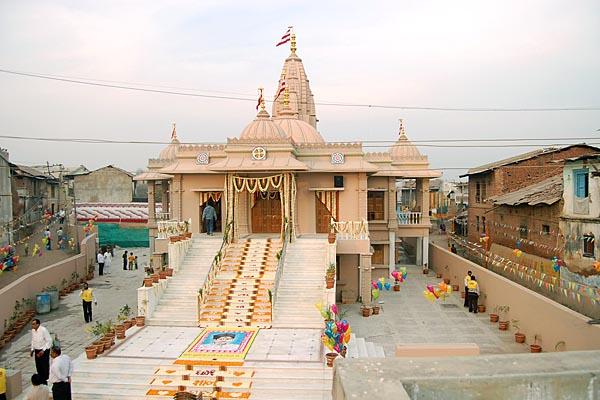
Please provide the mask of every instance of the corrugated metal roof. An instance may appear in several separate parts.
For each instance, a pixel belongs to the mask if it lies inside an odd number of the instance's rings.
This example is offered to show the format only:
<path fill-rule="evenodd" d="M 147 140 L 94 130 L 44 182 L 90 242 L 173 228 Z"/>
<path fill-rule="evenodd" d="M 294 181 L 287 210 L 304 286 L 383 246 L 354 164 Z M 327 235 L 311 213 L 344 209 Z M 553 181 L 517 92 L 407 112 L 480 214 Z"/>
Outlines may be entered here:
<path fill-rule="evenodd" d="M 530 205 L 535 205 L 542 204 L 551 205 L 562 199 L 563 187 L 562 173 L 540 182 L 531 185 L 513 192 L 493 197 L 488 199 L 496 205 L 508 205 L 513 206 L 525 204 Z"/>
<path fill-rule="evenodd" d="M 90 219 L 94 219 L 98 222 L 113 222 L 146 223 L 148 220 L 148 203 L 79 203 L 77 206 L 77 221 L 86 221 Z M 159 213 L 162 211 L 161 203 L 156 203 L 156 212 Z"/>

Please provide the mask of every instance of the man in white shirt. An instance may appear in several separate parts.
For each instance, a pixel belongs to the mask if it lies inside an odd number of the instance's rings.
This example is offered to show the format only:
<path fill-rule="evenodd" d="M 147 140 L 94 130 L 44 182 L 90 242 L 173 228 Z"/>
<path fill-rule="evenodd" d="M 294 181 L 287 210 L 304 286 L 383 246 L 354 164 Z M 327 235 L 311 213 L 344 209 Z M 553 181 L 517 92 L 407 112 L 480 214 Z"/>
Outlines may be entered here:
<path fill-rule="evenodd" d="M 110 251 L 107 249 L 103 255 L 104 257 L 104 267 L 106 274 L 110 274 L 110 269 L 112 262 L 112 257 Z"/>
<path fill-rule="evenodd" d="M 32 322 L 32 329 L 31 350 L 30 355 L 35 357 L 36 371 L 42 380 L 43 384 L 47 384 L 49 373 L 49 363 L 50 351 L 53 342 L 49 332 L 43 325 L 42 327 L 39 319 L 34 319 Z"/>
<path fill-rule="evenodd" d="M 61 349 L 58 347 L 53 347 L 51 352 L 52 362 L 50 368 L 49 381 L 52 385 L 52 390 L 53 400 L 71 400 L 71 377 L 73 370 L 73 364 L 69 356 L 61 354 Z"/>
<path fill-rule="evenodd" d="M 105 258 L 103 253 L 102 250 L 99 250 L 97 257 L 97 261 L 99 266 L 99 275 L 102 276 L 104 267 Z"/>

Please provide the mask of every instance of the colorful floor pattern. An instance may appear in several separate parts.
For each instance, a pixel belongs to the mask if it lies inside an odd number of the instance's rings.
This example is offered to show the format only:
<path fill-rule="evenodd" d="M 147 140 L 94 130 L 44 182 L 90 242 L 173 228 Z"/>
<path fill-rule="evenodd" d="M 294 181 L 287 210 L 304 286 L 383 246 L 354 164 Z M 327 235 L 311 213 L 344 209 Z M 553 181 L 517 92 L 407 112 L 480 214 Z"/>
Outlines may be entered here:
<path fill-rule="evenodd" d="M 254 370 L 243 367 L 244 360 L 260 328 L 246 327 L 206 327 L 172 365 L 158 367 L 150 384 L 150 388 L 147 392 L 146 396 L 173 396 L 178 392 L 183 391 L 208 398 L 225 399 L 246 399 L 250 397 L 250 392 Z"/>

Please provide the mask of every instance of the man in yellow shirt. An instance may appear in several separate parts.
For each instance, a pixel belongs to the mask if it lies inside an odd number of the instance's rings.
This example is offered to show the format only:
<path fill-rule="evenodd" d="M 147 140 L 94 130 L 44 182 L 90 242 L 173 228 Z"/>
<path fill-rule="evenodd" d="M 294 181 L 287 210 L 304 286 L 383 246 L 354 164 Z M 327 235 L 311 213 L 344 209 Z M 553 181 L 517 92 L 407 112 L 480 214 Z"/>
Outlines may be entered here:
<path fill-rule="evenodd" d="M 93 293 L 93 289 L 90 289 L 87 283 L 83 283 L 83 288 L 80 292 L 80 298 L 82 299 L 82 303 L 85 323 L 92 322 L 92 303 L 93 301 L 95 306 L 97 303 Z"/>
<path fill-rule="evenodd" d="M 468 270 L 467 274 L 464 279 L 464 292 L 465 294 L 464 307 L 469 307 L 468 288 L 468 283 L 470 280 L 472 275 L 472 271 Z"/>
<path fill-rule="evenodd" d="M 471 275 L 470 279 L 468 283 L 468 293 L 467 293 L 469 301 L 469 312 L 478 313 L 478 300 L 480 293 L 479 285 L 474 275 Z"/>
<path fill-rule="evenodd" d="M 5 400 L 7 399 L 6 394 L 6 371 L 4 368 L 0 368 L 0 400 Z"/>

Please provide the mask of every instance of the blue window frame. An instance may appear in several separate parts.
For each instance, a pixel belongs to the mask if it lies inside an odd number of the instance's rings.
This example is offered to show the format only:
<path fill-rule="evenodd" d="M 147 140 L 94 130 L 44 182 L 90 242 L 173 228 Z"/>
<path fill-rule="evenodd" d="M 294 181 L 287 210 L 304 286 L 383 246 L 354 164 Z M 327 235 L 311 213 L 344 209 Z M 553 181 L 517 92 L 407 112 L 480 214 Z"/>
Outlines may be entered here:
<path fill-rule="evenodd" d="M 589 174 L 587 169 L 580 169 L 578 170 L 574 170 L 574 193 L 577 198 L 588 198 L 588 180 Z"/>

